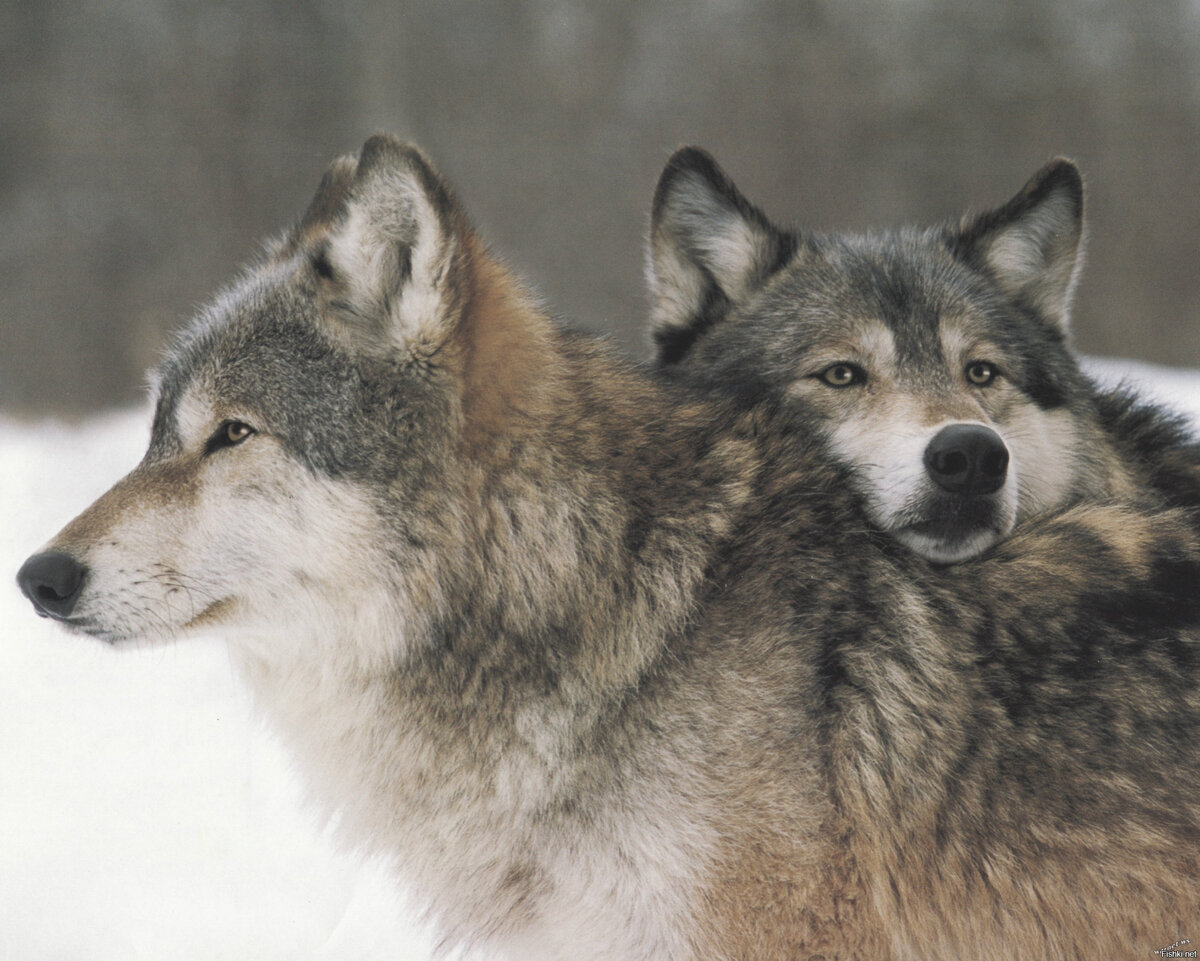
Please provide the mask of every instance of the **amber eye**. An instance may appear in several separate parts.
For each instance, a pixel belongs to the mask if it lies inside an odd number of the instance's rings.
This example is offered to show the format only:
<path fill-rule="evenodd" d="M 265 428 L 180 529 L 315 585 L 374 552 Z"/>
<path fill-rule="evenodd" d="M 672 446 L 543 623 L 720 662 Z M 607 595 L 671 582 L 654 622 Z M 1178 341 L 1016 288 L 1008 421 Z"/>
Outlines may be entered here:
<path fill-rule="evenodd" d="M 838 388 L 843 388 L 866 382 L 866 373 L 859 367 L 853 364 L 843 362 L 832 365 L 820 372 L 819 377 L 827 385 Z"/>
<path fill-rule="evenodd" d="M 999 373 L 994 365 L 989 362 L 980 360 L 969 363 L 966 368 L 966 376 L 971 385 L 984 386 L 992 383 Z"/>
<path fill-rule="evenodd" d="M 252 428 L 244 423 L 235 421 L 224 424 L 225 435 L 226 441 L 231 445 L 240 443 L 254 432 Z"/>
<path fill-rule="evenodd" d="M 240 444 L 256 432 L 254 428 L 243 422 L 230 420 L 222 423 L 209 440 L 206 446 L 205 453 L 210 454 L 218 450 Z"/>

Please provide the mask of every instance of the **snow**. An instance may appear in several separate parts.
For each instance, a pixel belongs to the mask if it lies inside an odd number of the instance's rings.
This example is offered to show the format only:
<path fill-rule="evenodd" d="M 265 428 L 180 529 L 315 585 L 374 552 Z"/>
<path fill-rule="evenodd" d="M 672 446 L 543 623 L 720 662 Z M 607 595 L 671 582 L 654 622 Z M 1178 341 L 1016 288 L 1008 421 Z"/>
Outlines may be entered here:
<path fill-rule="evenodd" d="M 36 617 L 12 580 L 22 561 L 139 460 L 147 438 L 148 413 L 141 411 L 105 416 L 74 427 L 54 423 L 22 424 L 0 419 L 0 791 L 0 961 L 264 961 L 304 959 L 380 959 L 414 961 L 431 957 L 431 938 L 405 911 L 399 887 L 380 865 L 337 850 L 305 804 L 287 761 L 235 679 L 224 646 L 215 637 L 117 652 Z"/>
<path fill-rule="evenodd" d="M 337 850 L 303 803 L 301 791 L 280 748 L 250 707 L 216 638 L 119 651 L 68 634 L 34 615 L 11 581 L 22 560 L 138 461 L 146 441 L 148 414 L 138 411 L 102 416 L 74 426 L 0 420 L 0 961 L 243 961 L 365 959 L 416 961 L 432 955 L 429 935 L 406 911 L 399 885 L 380 865 Z M 1089 359 L 1088 370 L 1107 383 L 1126 378 L 1200 421 L 1200 372 Z"/>
<path fill-rule="evenodd" d="M 1159 402 L 1181 413 L 1189 415 L 1194 423 L 1200 424 L 1200 370 L 1162 366 L 1146 363 L 1105 358 L 1089 358 L 1083 360 L 1084 370 L 1103 386 L 1114 386 L 1123 383 L 1133 386 L 1145 398 Z"/>

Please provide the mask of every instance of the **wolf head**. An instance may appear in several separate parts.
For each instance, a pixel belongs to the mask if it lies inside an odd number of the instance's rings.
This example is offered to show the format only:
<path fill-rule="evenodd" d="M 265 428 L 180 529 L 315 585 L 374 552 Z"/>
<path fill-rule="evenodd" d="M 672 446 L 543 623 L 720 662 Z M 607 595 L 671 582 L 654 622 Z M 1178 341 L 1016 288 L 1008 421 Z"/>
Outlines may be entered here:
<path fill-rule="evenodd" d="M 454 577 L 427 558 L 453 536 L 455 511 L 446 503 L 461 474 L 443 469 L 447 452 L 473 443 L 465 424 L 486 425 L 490 406 L 505 404 L 521 378 L 492 378 L 492 365 L 521 368 L 520 338 L 507 337 L 504 311 L 492 309 L 489 329 L 468 332 L 480 302 L 520 295 L 488 282 L 495 269 L 441 179 L 418 151 L 382 135 L 367 142 L 360 154 L 333 163 L 302 221 L 206 308 L 178 339 L 155 373 L 156 405 L 148 451 L 139 466 L 24 564 L 17 580 L 40 614 L 109 641 L 168 637 L 199 627 L 237 625 L 245 636 L 286 631 L 288 622 L 304 623 L 306 637 L 378 637 L 380 623 L 409 625 L 437 608 L 437 598 Z M 364 656 L 394 656 L 395 652 L 364 651 Z"/>
<path fill-rule="evenodd" d="M 707 153 L 687 147 L 673 155 L 660 179 L 653 203 L 649 266 L 653 331 L 659 365 L 671 375 L 754 402 L 774 398 L 828 437 L 834 454 L 851 469 L 872 522 L 933 562 L 951 563 L 974 556 L 1008 534 L 1020 518 L 1064 504 L 1086 489 L 1105 484 L 1113 468 L 1100 454 L 1104 446 L 1086 408 L 1089 389 L 1066 342 L 1083 225 L 1083 188 L 1078 170 L 1065 159 L 1046 165 L 1009 203 L 951 226 L 854 235 L 783 231 L 743 196 Z"/>

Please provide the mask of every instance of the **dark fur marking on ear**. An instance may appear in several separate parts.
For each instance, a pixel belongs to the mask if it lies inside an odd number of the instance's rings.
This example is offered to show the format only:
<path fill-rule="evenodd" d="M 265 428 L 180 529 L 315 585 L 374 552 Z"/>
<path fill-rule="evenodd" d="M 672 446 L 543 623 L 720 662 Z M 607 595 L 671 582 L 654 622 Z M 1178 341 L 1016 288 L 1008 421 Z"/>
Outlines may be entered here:
<path fill-rule="evenodd" d="M 1077 167 L 1069 160 L 1060 158 L 1048 163 L 1031 178 L 1016 196 L 995 209 L 968 218 L 967 223 L 958 230 L 954 246 L 961 253 L 970 253 L 981 238 L 1018 221 L 1041 204 L 1052 194 L 1059 192 L 1070 199 L 1072 216 L 1078 223 L 1082 223 L 1084 212 L 1084 194 L 1082 178 Z"/>
<path fill-rule="evenodd" d="M 325 280 L 335 280 L 336 272 L 329 258 L 329 250 L 328 243 L 324 242 L 310 255 L 310 263 L 317 276 Z"/>
<path fill-rule="evenodd" d="M 355 179 L 359 181 L 366 181 L 379 172 L 395 168 L 403 168 L 415 175 L 425 199 L 431 203 L 440 221 L 449 228 L 461 229 L 466 225 L 461 213 L 448 187 L 429 160 L 417 147 L 403 142 L 387 134 L 376 134 L 365 143 L 360 153 Z"/>
<path fill-rule="evenodd" d="M 728 300 L 711 280 L 706 287 L 704 303 L 697 311 L 691 323 L 686 326 L 675 326 L 656 329 L 653 333 L 653 339 L 658 349 L 658 361 L 660 365 L 668 366 L 679 363 L 690 351 L 700 336 L 717 322 L 724 315 L 728 308 Z"/>
<path fill-rule="evenodd" d="M 325 172 L 314 197 L 301 219 L 300 225 L 302 231 L 321 225 L 333 223 L 344 211 L 355 168 L 355 158 L 351 156 L 344 156 L 335 160 Z"/>
<path fill-rule="evenodd" d="M 653 331 L 653 340 L 658 349 L 658 363 L 662 366 L 671 366 L 682 361 L 702 335 L 724 317 L 730 306 L 729 301 L 714 279 L 708 278 L 704 301 L 694 314 L 691 322 L 684 326 L 661 327 Z M 775 256 L 764 268 L 760 282 L 765 282 L 785 267 L 795 254 L 799 246 L 798 239 L 794 234 L 778 232 L 773 252 Z"/>
<path fill-rule="evenodd" d="M 776 233 L 775 227 L 762 211 L 745 197 L 711 154 L 699 147 L 689 146 L 676 151 L 669 159 L 660 177 L 652 202 L 651 222 L 658 225 L 664 217 L 664 209 L 677 187 L 677 181 L 682 177 L 698 177 L 703 180 L 716 196 L 726 203 L 744 220 L 759 228 L 768 235 Z"/>
<path fill-rule="evenodd" d="M 743 285 L 759 286 L 791 260 L 799 244 L 796 237 L 775 227 L 763 212 L 746 199 L 709 153 L 697 147 L 685 147 L 672 154 L 659 178 L 652 203 L 651 236 L 674 250 L 702 280 L 703 290 L 698 303 L 671 322 L 657 324 L 652 337 L 659 350 L 658 363 L 664 366 L 678 364 L 704 332 L 724 316 L 731 298 L 741 298 Z M 743 223 L 753 237 L 742 277 L 721 276 L 721 264 L 707 244 L 710 231 L 705 225 L 718 222 Z"/>

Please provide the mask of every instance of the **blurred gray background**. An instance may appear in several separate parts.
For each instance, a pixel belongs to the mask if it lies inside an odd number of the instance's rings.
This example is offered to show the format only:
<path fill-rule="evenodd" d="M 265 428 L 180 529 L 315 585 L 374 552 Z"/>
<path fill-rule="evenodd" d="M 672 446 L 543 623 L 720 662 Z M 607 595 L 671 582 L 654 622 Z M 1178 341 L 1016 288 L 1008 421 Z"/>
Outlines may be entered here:
<path fill-rule="evenodd" d="M 420 143 L 453 183 L 483 235 L 567 318 L 613 335 L 632 355 L 644 356 L 643 234 L 656 175 L 673 147 L 694 142 L 711 149 L 743 189 L 777 219 L 830 228 L 942 219 L 1008 199 L 1046 159 L 1062 153 L 1079 161 L 1088 179 L 1091 242 L 1075 320 L 1077 347 L 1088 352 L 1200 367 L 1200 0 L 799 0 L 462 1 L 282 0 L 255 3 L 179 0 L 0 0 L 0 411 L 73 415 L 138 400 L 143 377 L 173 328 L 257 247 L 302 212 L 328 160 L 383 128 Z"/>

